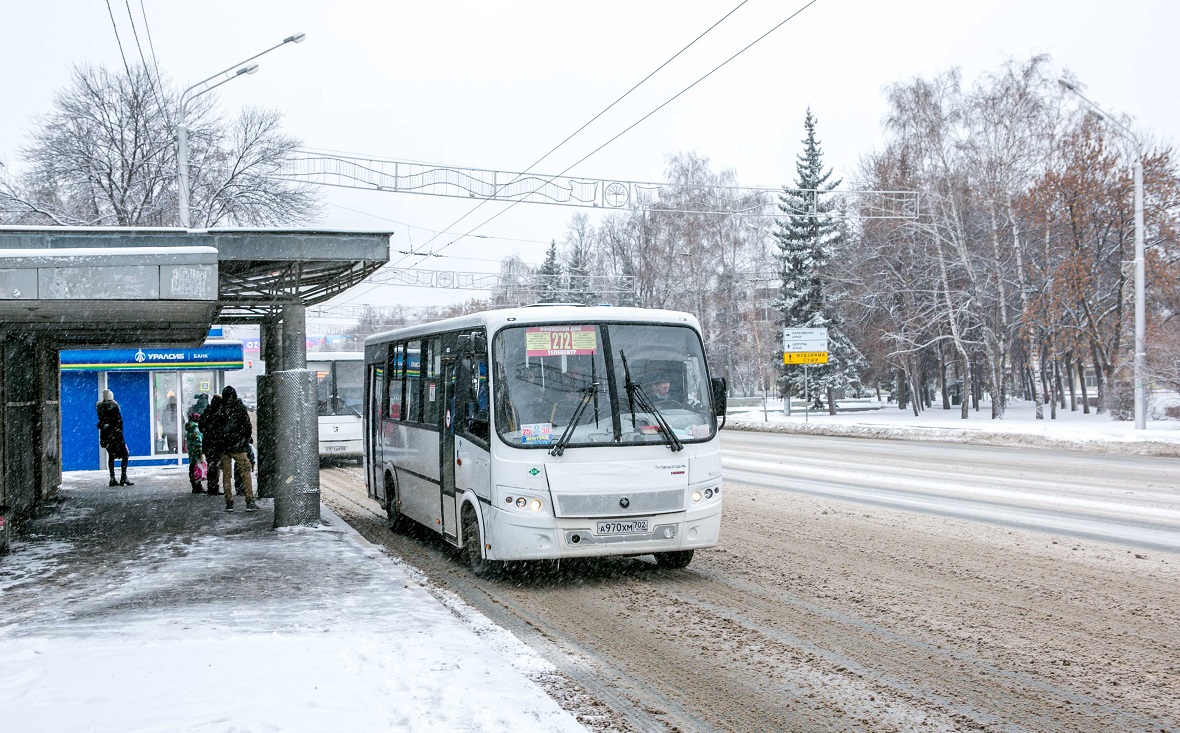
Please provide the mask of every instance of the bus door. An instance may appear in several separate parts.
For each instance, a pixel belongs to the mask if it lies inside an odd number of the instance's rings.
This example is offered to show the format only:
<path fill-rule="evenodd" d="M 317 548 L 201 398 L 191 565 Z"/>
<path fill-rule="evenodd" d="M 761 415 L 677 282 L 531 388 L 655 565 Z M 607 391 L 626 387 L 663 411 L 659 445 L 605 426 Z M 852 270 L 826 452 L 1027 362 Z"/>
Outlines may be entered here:
<path fill-rule="evenodd" d="M 457 423 L 455 391 L 458 365 L 453 347 L 445 351 L 442 359 L 440 379 L 441 387 L 442 423 L 440 433 L 440 472 L 442 531 L 444 537 L 457 541 L 458 521 L 456 502 L 455 467 L 455 431 Z"/>
<path fill-rule="evenodd" d="M 381 428 L 385 410 L 384 398 L 386 394 L 383 364 L 366 364 L 368 376 L 365 386 L 364 435 L 367 449 L 365 451 L 366 460 L 365 469 L 370 495 L 381 501 L 387 500 L 383 477 L 383 456 L 381 436 Z"/>

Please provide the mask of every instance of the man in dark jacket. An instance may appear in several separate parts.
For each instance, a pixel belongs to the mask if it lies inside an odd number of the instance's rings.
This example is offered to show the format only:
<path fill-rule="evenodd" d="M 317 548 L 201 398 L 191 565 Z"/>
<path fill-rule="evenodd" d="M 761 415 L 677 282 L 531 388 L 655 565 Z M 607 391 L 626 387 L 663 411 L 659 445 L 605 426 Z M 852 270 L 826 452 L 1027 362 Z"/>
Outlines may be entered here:
<path fill-rule="evenodd" d="M 252 426 L 247 409 L 232 386 L 226 386 L 222 393 L 222 402 L 219 413 L 221 460 L 221 473 L 224 480 L 227 512 L 233 512 L 233 494 L 232 483 L 229 478 L 235 465 L 237 472 L 241 475 L 246 502 L 246 512 L 258 511 L 253 496 L 251 469 L 247 448 L 252 441 Z"/>
<path fill-rule="evenodd" d="M 203 446 L 206 457 L 208 469 L 207 478 L 207 494 L 212 495 L 219 495 L 223 493 L 220 488 L 221 462 L 222 451 L 221 447 L 220 412 L 222 401 L 221 396 L 215 394 L 199 419 L 198 424 L 203 437 Z"/>
<path fill-rule="evenodd" d="M 109 486 L 121 485 L 128 486 L 134 485 L 127 478 L 127 469 L 129 454 L 123 432 L 123 421 L 118 403 L 114 401 L 112 390 L 104 389 L 101 394 L 102 399 L 96 406 L 99 433 L 100 447 L 107 451 L 110 478 Z M 114 468 L 116 458 L 121 459 L 121 479 L 116 482 Z"/>

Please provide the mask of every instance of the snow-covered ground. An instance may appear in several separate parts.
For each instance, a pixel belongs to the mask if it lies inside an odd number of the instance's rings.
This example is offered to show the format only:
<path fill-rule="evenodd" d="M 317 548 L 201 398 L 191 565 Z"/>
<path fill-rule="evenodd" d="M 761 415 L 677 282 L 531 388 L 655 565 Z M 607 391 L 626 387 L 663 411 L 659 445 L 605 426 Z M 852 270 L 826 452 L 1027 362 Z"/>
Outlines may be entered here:
<path fill-rule="evenodd" d="M 103 475 L 67 474 L 60 509 L 33 522 L 31 532 L 0 565 L 0 731 L 35 731 L 437 731 L 574 733 L 585 729 L 533 682 L 553 668 L 507 632 L 461 604 L 446 608 L 416 581 L 410 569 L 382 554 L 329 512 L 326 527 L 272 531 L 272 501 L 262 499 L 263 512 L 224 514 L 220 499 L 185 494 L 185 479 L 176 468 L 133 469 L 134 489 L 106 488 Z M 126 544 L 106 532 L 131 533 L 137 539 Z M 140 512 L 159 514 L 140 529 Z"/>
<path fill-rule="evenodd" d="M 133 469 L 134 489 L 108 488 L 101 472 L 67 473 L 58 510 L 33 522 L 29 534 L 0 565 L 0 729 L 16 731 L 309 731 L 338 730 L 571 732 L 585 730 L 535 683 L 553 668 L 516 639 L 458 601 L 444 605 L 422 587 L 413 569 L 385 556 L 333 515 L 325 528 L 272 531 L 270 500 L 262 500 L 264 512 L 223 514 L 220 500 L 185 494 L 185 476 L 176 468 Z M 1011 440 L 1019 443 L 1180 452 L 1180 421 L 1149 421 L 1147 432 L 1102 416 L 1060 411 L 1057 420 L 1035 420 L 1031 404 L 1014 403 L 1002 420 L 990 420 L 987 406 L 961 421 L 958 410 L 929 409 L 917 417 L 892 405 L 849 401 L 856 411 L 783 415 L 780 404 L 731 410 L 730 426 L 965 441 Z M 145 521 L 139 537 L 128 544 L 123 538 L 130 523 Z"/>
<path fill-rule="evenodd" d="M 825 410 L 803 411 L 797 400 L 790 416 L 784 414 L 782 400 L 769 401 L 765 412 L 760 404 L 752 407 L 731 407 L 728 416 L 730 427 L 739 428 L 854 436 L 1036 446 L 1180 455 L 1180 420 L 1147 420 L 1146 430 L 1136 430 L 1132 421 L 1116 421 L 1105 415 L 1058 409 L 1057 419 L 1050 419 L 1049 407 L 1044 408 L 1044 419 L 1036 420 L 1034 404 L 1017 400 L 1008 405 L 1003 418 L 991 419 L 989 403 L 982 403 L 979 410 L 970 410 L 968 419 L 963 420 L 958 406 L 944 411 L 939 403 L 915 416 L 910 409 L 902 410 L 894 403 L 851 399 L 836 403 L 842 408 L 834 417 Z"/>

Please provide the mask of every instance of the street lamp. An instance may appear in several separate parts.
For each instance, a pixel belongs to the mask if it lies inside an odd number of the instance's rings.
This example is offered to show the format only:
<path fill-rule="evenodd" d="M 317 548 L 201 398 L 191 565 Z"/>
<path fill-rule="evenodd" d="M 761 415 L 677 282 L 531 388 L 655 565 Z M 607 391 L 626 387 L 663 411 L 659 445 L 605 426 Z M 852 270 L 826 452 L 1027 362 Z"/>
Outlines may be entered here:
<path fill-rule="evenodd" d="M 181 226 L 187 229 L 191 226 L 189 199 L 188 142 L 188 131 L 186 119 L 187 105 L 194 99 L 229 81 L 242 75 L 255 73 L 258 69 L 258 64 L 248 64 L 253 60 L 288 43 L 301 43 L 305 38 L 305 33 L 298 33 L 287 37 L 279 43 L 189 87 L 181 94 L 177 130 L 178 158 L 178 206 Z"/>
<path fill-rule="evenodd" d="M 1082 94 L 1075 85 L 1064 79 L 1058 79 L 1060 86 L 1082 100 L 1101 120 L 1109 122 L 1119 134 L 1132 143 L 1135 149 L 1135 158 L 1133 170 L 1134 184 L 1135 235 L 1134 252 L 1134 284 L 1135 292 L 1134 311 L 1135 321 L 1134 344 L 1134 415 L 1135 429 L 1141 430 L 1146 429 L 1146 339 L 1145 292 L 1144 229 L 1143 152 L 1141 142 L 1133 132 Z"/>

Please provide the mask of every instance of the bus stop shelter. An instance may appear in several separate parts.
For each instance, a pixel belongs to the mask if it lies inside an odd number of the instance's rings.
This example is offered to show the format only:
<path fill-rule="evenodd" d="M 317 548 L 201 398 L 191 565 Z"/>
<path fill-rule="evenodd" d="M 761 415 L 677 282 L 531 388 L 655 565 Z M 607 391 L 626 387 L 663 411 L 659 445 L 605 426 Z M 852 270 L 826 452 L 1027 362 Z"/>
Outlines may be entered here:
<path fill-rule="evenodd" d="M 362 281 L 389 259 L 389 233 L 259 229 L 222 229 L 218 230 L 0 227 L 0 553 L 6 549 L 14 523 L 31 514 L 45 497 L 51 496 L 61 483 L 59 351 L 65 348 L 104 348 L 148 344 L 167 346 L 200 345 L 213 324 L 259 324 L 267 374 L 305 369 L 305 308 L 328 300 Z M 259 404 L 259 461 L 276 438 L 272 426 L 299 422 L 300 415 L 276 415 L 274 406 Z M 315 478 L 314 501 L 318 507 L 318 482 Z M 276 522 L 282 498 L 276 495 Z M 260 465 L 260 489 L 266 489 Z M 316 425 L 312 402 L 310 422 Z"/>

